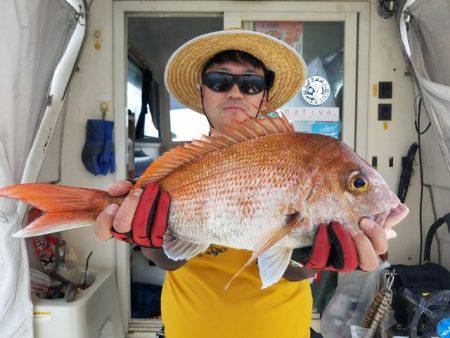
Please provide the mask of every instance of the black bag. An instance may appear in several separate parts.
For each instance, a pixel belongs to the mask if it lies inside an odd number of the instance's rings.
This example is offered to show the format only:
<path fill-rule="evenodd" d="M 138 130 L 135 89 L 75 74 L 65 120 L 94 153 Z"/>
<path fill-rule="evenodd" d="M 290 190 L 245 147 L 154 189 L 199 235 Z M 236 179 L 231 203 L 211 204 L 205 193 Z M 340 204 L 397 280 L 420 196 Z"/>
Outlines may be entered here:
<path fill-rule="evenodd" d="M 392 265 L 389 269 L 395 272 L 395 279 L 392 287 L 393 295 L 392 307 L 395 312 L 395 320 L 402 326 L 406 328 L 410 321 L 412 312 L 417 311 L 417 306 L 413 304 L 425 296 L 432 295 L 447 294 L 450 289 L 450 272 L 441 265 L 429 262 L 430 258 L 431 245 L 436 231 L 442 224 L 447 223 L 450 233 L 450 213 L 441 218 L 431 226 L 426 238 L 424 259 L 426 263 L 421 265 Z M 438 304 L 438 307 L 443 307 L 446 312 L 447 305 Z"/>
<path fill-rule="evenodd" d="M 425 263 L 427 264 L 410 266 L 404 265 L 395 265 L 391 266 L 390 270 L 395 270 L 396 275 L 392 287 L 393 295 L 392 307 L 395 312 L 395 318 L 398 323 L 404 327 L 407 327 L 408 317 L 408 313 L 407 309 L 411 310 L 412 305 L 403 295 L 405 288 L 417 295 L 428 294 L 434 294 L 440 291 L 450 290 L 450 274 L 445 268 L 438 264 L 430 263 Z"/>

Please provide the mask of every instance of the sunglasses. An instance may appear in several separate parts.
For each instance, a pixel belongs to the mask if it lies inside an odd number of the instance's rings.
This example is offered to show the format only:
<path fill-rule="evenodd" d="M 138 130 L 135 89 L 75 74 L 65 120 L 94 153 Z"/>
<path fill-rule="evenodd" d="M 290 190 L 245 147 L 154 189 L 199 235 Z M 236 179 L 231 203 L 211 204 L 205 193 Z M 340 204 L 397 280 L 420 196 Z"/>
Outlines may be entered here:
<path fill-rule="evenodd" d="M 251 74 L 231 74 L 223 72 L 208 72 L 203 75 L 202 83 L 210 89 L 216 92 L 223 93 L 229 91 L 236 83 L 241 93 L 248 95 L 255 95 L 265 90 L 267 87 L 266 81 L 264 76 L 255 75 Z"/>

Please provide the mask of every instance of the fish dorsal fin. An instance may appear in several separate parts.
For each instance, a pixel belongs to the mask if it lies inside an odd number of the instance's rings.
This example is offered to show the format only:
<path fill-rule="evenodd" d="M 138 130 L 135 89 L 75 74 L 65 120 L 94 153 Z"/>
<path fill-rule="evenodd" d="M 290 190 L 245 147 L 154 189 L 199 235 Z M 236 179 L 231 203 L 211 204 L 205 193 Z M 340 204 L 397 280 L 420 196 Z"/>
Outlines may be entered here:
<path fill-rule="evenodd" d="M 274 118 L 268 117 L 257 119 L 252 118 L 241 122 L 237 121 L 222 131 L 213 130 L 212 135 L 208 136 L 203 135 L 200 140 L 195 140 L 182 146 L 178 146 L 159 157 L 150 165 L 136 183 L 136 187 L 145 185 L 151 182 L 157 181 L 172 173 L 181 166 L 208 154 L 245 141 L 263 136 L 284 133 L 291 133 L 295 132 L 293 125 L 288 121 L 284 115 L 281 114 Z"/>

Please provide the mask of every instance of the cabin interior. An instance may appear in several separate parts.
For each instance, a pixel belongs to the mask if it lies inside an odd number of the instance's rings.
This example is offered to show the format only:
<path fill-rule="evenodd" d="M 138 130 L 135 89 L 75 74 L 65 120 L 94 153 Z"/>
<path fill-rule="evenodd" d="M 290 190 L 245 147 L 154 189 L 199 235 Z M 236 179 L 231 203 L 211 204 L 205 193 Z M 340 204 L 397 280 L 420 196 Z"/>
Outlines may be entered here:
<path fill-rule="evenodd" d="M 301 92 L 280 109 L 299 132 L 326 134 L 341 140 L 381 174 L 393 191 L 403 198 L 410 211 L 407 217 L 395 227 L 396 237 L 389 240 L 388 260 L 372 274 L 360 271 L 353 273 L 322 272 L 311 284 L 314 301 L 312 327 L 315 337 L 351 337 L 349 317 L 369 306 L 376 292 L 387 286 L 390 265 L 421 266 L 426 262 L 424 256 L 427 234 L 434 224 L 437 230 L 431 244 L 429 261 L 449 270 L 450 266 L 450 211 L 450 175 L 440 138 L 448 129 L 438 130 L 439 124 L 430 112 L 430 102 L 422 98 L 403 50 L 397 12 L 407 6 L 404 1 L 365 0 L 358 1 L 131 1 L 95 0 L 88 4 L 85 36 L 58 119 L 36 182 L 102 189 L 121 179 L 137 179 L 158 156 L 175 147 L 208 134 L 209 124 L 205 116 L 186 107 L 169 94 L 165 86 L 164 68 L 172 53 L 182 44 L 199 35 L 224 29 L 241 28 L 269 34 L 287 42 L 301 54 L 308 68 L 308 77 L 315 77 L 327 82 L 328 93 L 317 101 Z M 40 298 L 32 291 L 34 337 L 44 338 L 57 336 L 74 337 L 162 337 L 160 298 L 165 272 L 146 258 L 138 246 L 115 240 L 99 241 L 94 235 L 92 226 L 58 232 L 57 241 L 71 268 L 92 273 L 95 277 L 92 285 L 77 294 L 74 301 Z M 113 121 L 115 171 L 94 175 L 86 169 L 81 156 L 85 142 L 86 124 L 91 118 Z M 42 271 L 42 264 L 33 238 L 26 239 L 30 268 Z M 416 337 L 436 337 L 437 329 L 422 315 Z M 407 337 L 412 332 L 394 325 L 382 332 L 384 337 Z M 450 315 L 447 290 L 447 304 L 431 309 L 442 316 L 440 323 Z M 345 295 L 353 301 L 338 303 L 339 295 Z M 404 304 L 402 315 L 410 314 L 412 310 Z M 437 227 L 437 220 L 444 225 Z"/>

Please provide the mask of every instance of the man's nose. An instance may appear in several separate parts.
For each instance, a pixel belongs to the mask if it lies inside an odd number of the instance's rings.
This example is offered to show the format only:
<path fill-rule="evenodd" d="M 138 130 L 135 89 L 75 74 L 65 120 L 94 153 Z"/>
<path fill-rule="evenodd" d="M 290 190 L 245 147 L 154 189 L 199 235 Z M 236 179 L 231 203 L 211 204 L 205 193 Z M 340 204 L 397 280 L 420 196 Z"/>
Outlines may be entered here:
<path fill-rule="evenodd" d="M 242 98 L 243 96 L 243 95 L 240 91 L 237 85 L 238 84 L 233 84 L 233 85 L 227 93 L 227 98 L 234 99 L 238 98 Z"/>

